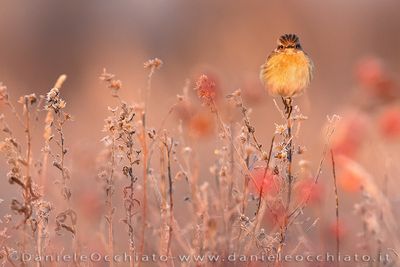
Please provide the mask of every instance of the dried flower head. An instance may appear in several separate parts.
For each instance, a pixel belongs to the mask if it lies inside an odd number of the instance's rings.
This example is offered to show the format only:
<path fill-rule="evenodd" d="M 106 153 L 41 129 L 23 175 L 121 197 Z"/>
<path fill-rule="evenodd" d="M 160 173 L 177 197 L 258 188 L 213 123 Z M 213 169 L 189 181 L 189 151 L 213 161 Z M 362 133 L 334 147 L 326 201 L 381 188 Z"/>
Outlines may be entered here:
<path fill-rule="evenodd" d="M 204 74 L 200 76 L 196 82 L 195 90 L 197 91 L 198 96 L 203 102 L 204 103 L 208 105 L 212 103 L 215 98 L 216 94 L 216 86 L 214 82 L 205 75 Z"/>
<path fill-rule="evenodd" d="M 112 91 L 112 96 L 116 97 L 118 94 L 119 89 L 123 88 L 122 87 L 122 82 L 119 80 L 115 79 L 115 75 L 107 72 L 108 71 L 104 68 L 102 73 L 99 78 L 103 81 L 107 83 L 107 87 L 111 89 Z"/>
<path fill-rule="evenodd" d="M 32 105 L 36 103 L 37 102 L 37 98 L 35 94 L 33 93 L 34 94 L 25 95 L 20 97 L 18 101 L 18 103 L 23 104 Z"/>
<path fill-rule="evenodd" d="M 65 108 L 66 104 L 66 102 L 62 99 L 60 97 L 60 93 L 58 88 L 53 88 L 47 93 L 46 98 L 46 109 L 51 110 L 52 110 L 56 113 Z"/>
<path fill-rule="evenodd" d="M 158 69 L 162 66 L 163 62 L 158 58 L 154 58 L 149 60 L 144 63 L 144 69 Z"/>
<path fill-rule="evenodd" d="M 275 134 L 281 135 L 285 135 L 287 130 L 287 126 L 282 124 L 276 124 L 275 122 Z"/>
<path fill-rule="evenodd" d="M 1 83 L 0 84 L 0 100 L 3 100 L 8 101 L 9 96 L 8 91 L 6 86 Z"/>
<path fill-rule="evenodd" d="M 54 86 L 56 88 L 60 89 L 63 85 L 65 82 L 67 78 L 67 75 L 65 74 L 63 74 L 59 76 Z"/>

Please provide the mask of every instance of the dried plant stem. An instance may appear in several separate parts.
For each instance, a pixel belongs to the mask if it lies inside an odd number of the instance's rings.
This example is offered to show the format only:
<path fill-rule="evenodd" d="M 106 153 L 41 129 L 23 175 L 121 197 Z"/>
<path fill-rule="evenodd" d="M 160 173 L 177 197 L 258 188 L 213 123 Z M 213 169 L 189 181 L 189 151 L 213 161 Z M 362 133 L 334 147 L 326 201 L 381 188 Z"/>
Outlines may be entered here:
<path fill-rule="evenodd" d="M 129 208 L 128 215 L 128 221 L 127 219 L 129 230 L 129 246 L 130 254 L 133 258 L 134 257 L 136 250 L 135 245 L 134 230 L 132 226 L 132 221 L 133 213 L 132 209 L 134 208 Z M 134 182 L 132 178 L 130 186 L 132 189 L 132 190 L 129 197 L 131 198 L 129 199 L 134 199 L 133 192 L 133 190 Z M 134 260 L 130 261 L 130 267 L 133 267 L 134 265 Z"/>
<path fill-rule="evenodd" d="M 292 119 L 288 118 L 288 137 L 289 141 L 288 156 L 288 166 L 287 170 L 288 182 L 288 190 L 287 199 L 286 210 L 289 211 L 290 206 L 291 202 L 292 188 L 293 184 L 292 165 L 293 148 L 292 145 L 292 131 L 291 120 Z"/>
<path fill-rule="evenodd" d="M 145 125 L 145 118 L 146 114 L 142 114 L 142 124 L 141 143 L 143 158 L 142 163 L 143 161 L 143 190 L 142 211 L 142 224 L 140 242 L 140 256 L 143 255 L 145 247 L 145 233 L 147 221 L 147 191 L 148 169 L 148 156 L 147 139 L 147 135 Z M 141 266 L 141 262 L 139 262 L 139 266 Z"/>
<path fill-rule="evenodd" d="M 288 186 L 287 199 L 286 207 L 287 213 L 289 210 L 291 201 L 292 187 L 293 179 L 292 172 L 293 150 L 292 126 L 292 121 L 291 116 L 293 108 L 292 103 L 292 99 L 290 98 L 282 98 L 283 101 L 285 105 L 285 111 L 287 122 L 287 133 L 288 147 L 287 160 L 288 158 L 287 175 Z"/>
<path fill-rule="evenodd" d="M 261 190 L 260 189 L 254 177 L 251 173 L 247 165 L 245 160 L 238 149 L 234 144 L 233 146 L 235 153 L 239 159 L 239 161 L 242 166 L 242 167 L 246 174 L 247 175 L 250 177 L 255 186 L 257 190 Z M 231 139 L 231 135 L 228 132 L 223 121 L 222 120 L 217 109 L 216 105 L 214 101 L 213 100 L 211 104 L 212 106 L 212 111 L 215 113 L 219 126 L 223 132 L 226 138 L 227 138 Z M 235 142 L 232 140 L 230 140 L 231 143 Z"/>
<path fill-rule="evenodd" d="M 27 207 L 31 206 L 31 201 L 32 179 L 30 174 L 31 156 L 31 150 L 32 152 L 31 143 L 31 133 L 30 120 L 29 99 L 25 96 L 24 103 L 25 124 L 26 142 L 27 147 L 26 150 L 26 170 L 24 184 L 25 184 L 23 197 L 24 195 L 25 206 Z M 26 220 L 25 218 L 24 228 L 23 226 L 24 232 L 23 242 L 22 246 L 23 252 L 25 252 L 27 239 L 26 241 Z"/>
<path fill-rule="evenodd" d="M 229 157 L 229 176 L 228 198 L 228 202 L 227 204 L 231 203 L 232 199 L 232 193 L 235 181 L 234 180 L 235 165 L 234 162 L 234 151 L 233 144 L 234 143 L 230 142 Z M 232 121 L 230 122 L 230 126 L 231 132 L 230 130 L 231 135 L 230 136 L 230 140 L 234 140 L 235 133 L 234 132 L 234 126 Z M 247 162 L 246 165 L 247 167 Z"/>
<path fill-rule="evenodd" d="M 235 93 L 230 96 L 234 97 L 241 111 L 243 118 L 244 123 L 246 127 L 248 134 L 252 139 L 256 148 L 260 154 L 260 157 L 266 161 L 266 166 L 263 179 L 265 179 L 268 170 L 274 143 L 275 135 L 273 136 L 270 147 L 269 152 L 266 158 L 265 157 L 266 154 L 262 147 L 262 144 L 258 140 L 255 133 L 255 128 L 251 125 L 249 116 L 248 115 L 248 109 L 244 106 L 240 91 L 236 91 L 240 93 Z M 246 175 L 244 185 L 244 195 L 242 205 L 242 213 L 245 214 L 245 209 L 248 187 L 248 177 Z M 259 212 L 261 205 L 263 190 L 263 183 L 262 183 L 259 196 L 259 201 L 255 215 L 256 217 Z M 245 161 L 248 169 L 249 167 L 249 162 L 250 158 L 248 154 Z M 232 145 L 233 148 L 233 142 Z M 233 157 L 233 152 L 232 155 Z"/>
<path fill-rule="evenodd" d="M 31 204 L 32 200 L 31 192 L 32 194 L 32 179 L 30 174 L 31 156 L 31 150 L 32 152 L 31 143 L 31 132 L 30 121 L 29 98 L 24 96 L 23 103 L 23 112 L 25 116 L 25 124 L 26 146 L 25 166 L 24 189 L 23 195 L 24 201 L 24 206 L 28 209 L 33 209 Z M 25 218 L 23 222 L 22 236 L 22 253 L 26 253 L 27 241 L 27 235 L 28 237 L 27 228 L 27 223 L 30 216 L 25 215 Z M 22 266 L 26 265 L 22 260 L 21 262 Z M 30 210 L 29 213 L 32 214 L 32 210 Z"/>
<path fill-rule="evenodd" d="M 32 190 L 32 179 L 30 174 L 31 158 L 31 150 L 32 152 L 31 143 L 31 137 L 30 116 L 29 103 L 29 99 L 25 97 L 24 109 L 25 117 L 25 128 L 27 148 L 26 153 L 26 174 L 24 184 L 25 182 L 25 190 L 24 195 L 25 201 L 25 205 L 32 205 L 29 203 L 33 200 L 29 199 L 32 198 L 30 190 Z M 38 225 L 38 231 L 36 243 L 36 249 L 40 259 L 36 264 L 38 267 L 43 266 L 42 261 L 42 229 L 41 225 Z M 25 251 L 26 236 L 24 233 L 23 246 L 23 251 Z M 26 226 L 24 223 L 24 231 L 26 230 Z"/>
<path fill-rule="evenodd" d="M 61 173 L 61 177 L 62 195 L 65 201 L 66 209 L 58 214 L 56 217 L 56 231 L 64 230 L 69 232 L 73 235 L 72 242 L 72 246 L 74 253 L 78 254 L 78 249 L 77 216 L 76 212 L 72 209 L 71 198 L 72 193 L 71 191 L 70 180 L 71 178 L 68 170 L 65 166 L 65 156 L 67 152 L 65 145 L 65 139 L 63 127 L 66 122 L 71 120 L 71 116 L 63 110 L 67 104 L 60 96 L 60 92 L 59 88 L 66 78 L 66 76 L 62 75 L 57 82 L 55 87 L 48 92 L 46 96 L 46 109 L 53 112 L 56 117 L 55 122 L 48 123 L 53 126 L 57 131 L 59 138 L 54 141 L 60 150 L 59 154 L 51 154 L 55 159 L 53 162 L 53 166 L 57 168 Z M 74 257 L 73 261 L 75 266 L 80 266 L 79 260 Z"/>
<path fill-rule="evenodd" d="M 263 177 L 261 188 L 259 192 L 258 206 L 255 215 L 257 216 L 260 210 L 262 202 L 262 196 L 264 192 L 263 193 L 264 185 L 264 180 L 266 177 L 267 173 L 269 169 L 269 166 L 272 153 L 274 145 L 275 137 L 275 135 L 273 135 L 271 142 L 271 143 L 270 147 L 266 164 L 264 172 Z"/>
<path fill-rule="evenodd" d="M 1 119 L 4 124 L 3 130 L 3 131 L 10 136 L 2 143 L 4 148 L 9 147 L 3 150 L 5 152 L 8 159 L 7 163 L 12 166 L 10 171 L 7 175 L 10 184 L 20 185 L 23 202 L 21 202 L 15 199 L 12 200 L 11 209 L 19 214 L 24 215 L 23 219 L 19 224 L 15 226 L 15 229 L 21 229 L 20 234 L 22 235 L 21 239 L 18 243 L 21 249 L 22 254 L 26 252 L 28 245 L 29 247 L 28 238 L 31 234 L 27 232 L 30 228 L 34 232 L 32 215 L 35 208 L 34 203 L 40 196 L 36 192 L 33 185 L 31 173 L 32 155 L 31 116 L 31 107 L 38 102 L 35 94 L 26 95 L 20 98 L 18 102 L 23 105 L 23 117 L 20 116 L 13 105 L 9 100 L 9 95 L 6 87 L 0 84 L 0 100 L 8 106 L 23 128 L 25 133 L 25 146 L 26 150 L 25 155 L 22 154 L 21 147 L 14 137 L 11 130 L 4 121 L 4 116 L 1 114 Z M 21 266 L 25 266 L 27 264 L 21 259 Z M 37 242 L 33 243 L 37 246 Z M 32 226 L 31 228 L 27 226 Z M 11 146 L 4 145 L 6 144 Z"/>
<path fill-rule="evenodd" d="M 37 241 L 36 240 L 37 253 L 39 257 L 39 261 L 37 261 L 36 265 L 37 267 L 41 267 L 43 266 L 42 261 L 42 253 L 43 251 L 42 246 L 43 248 L 42 240 L 43 230 L 43 226 L 39 224 L 38 226 Z"/>
<path fill-rule="evenodd" d="M 148 75 L 146 93 L 145 91 L 144 109 L 142 115 L 142 130 L 140 140 L 141 138 L 141 142 L 143 157 L 143 190 L 142 213 L 142 224 L 140 246 L 140 256 L 143 255 L 145 247 L 145 233 L 147 222 L 147 191 L 148 169 L 149 164 L 148 161 L 149 154 L 147 142 L 147 132 L 146 128 L 147 110 L 148 100 L 150 96 L 152 80 L 152 77 L 155 71 L 156 67 L 155 65 L 150 66 L 150 71 Z M 141 266 L 141 260 L 138 265 Z"/>
<path fill-rule="evenodd" d="M 128 159 L 130 168 L 127 176 L 130 181 L 130 185 L 124 188 L 124 198 L 128 200 L 128 205 L 125 204 L 126 216 L 126 222 L 128 226 L 129 244 L 129 248 L 130 254 L 132 258 L 134 257 L 136 252 L 135 239 L 135 233 L 133 223 L 133 217 L 135 213 L 134 210 L 135 204 L 140 206 L 140 202 L 135 198 L 134 191 L 134 185 L 137 179 L 131 172 L 133 168 L 137 161 L 133 157 L 134 150 L 133 146 L 130 146 Z M 130 266 L 133 267 L 134 265 L 134 260 L 130 261 Z M 132 139 L 129 139 L 129 142 L 132 142 Z M 130 135 L 129 138 L 133 138 Z"/>
<path fill-rule="evenodd" d="M 60 213 L 57 217 L 61 216 L 66 218 L 69 217 L 71 222 L 70 226 L 64 223 L 64 219 L 61 223 L 60 226 L 73 234 L 72 243 L 72 247 L 75 253 L 78 253 L 78 236 L 76 224 L 76 212 L 72 209 L 71 198 L 70 178 L 65 165 L 65 155 L 67 152 L 65 145 L 65 139 L 63 127 L 69 116 L 62 111 L 59 111 L 56 113 L 58 116 L 56 121 L 57 125 L 57 131 L 59 135 L 59 140 L 57 143 L 60 149 L 60 161 L 53 163 L 61 172 L 63 194 L 66 202 L 67 208 L 64 212 Z M 74 265 L 79 266 L 80 264 L 74 258 Z"/>
<path fill-rule="evenodd" d="M 340 262 L 338 261 L 340 253 L 340 245 L 339 226 L 339 201 L 337 183 L 336 172 L 334 154 L 331 148 L 330 152 L 331 154 L 332 169 L 334 186 L 335 200 L 336 207 L 335 205 L 336 213 L 336 227 L 335 231 L 336 241 L 336 253 L 337 259 L 336 257 L 337 262 L 337 266 L 341 265 L 340 264 Z"/>
<path fill-rule="evenodd" d="M 111 157 L 111 168 L 109 178 L 107 179 L 106 198 L 106 203 L 108 215 L 107 214 L 108 234 L 108 252 L 112 257 L 114 254 L 114 239 L 113 220 L 114 214 L 113 199 L 113 195 L 115 164 L 115 154 L 116 148 L 115 141 L 115 137 L 114 133 L 112 138 Z M 109 266 L 114 266 L 113 260 L 109 261 Z"/>
<path fill-rule="evenodd" d="M 171 253 L 170 252 L 171 240 L 173 228 L 173 182 L 172 178 L 171 161 L 171 154 L 174 143 L 173 144 L 173 139 L 171 138 L 169 146 L 167 142 L 167 138 L 165 135 L 165 139 L 164 146 L 166 147 L 167 165 L 167 172 L 169 188 L 168 190 L 169 200 L 169 224 L 168 228 L 169 232 L 168 234 L 167 249 L 167 254 Z"/>
<path fill-rule="evenodd" d="M 64 135 L 63 126 L 65 121 L 61 118 L 61 113 L 58 113 L 59 116 L 58 121 L 58 130 L 60 139 L 60 143 L 61 154 L 60 152 L 61 157 L 60 162 L 60 166 L 62 178 L 64 193 L 66 193 L 66 197 L 68 209 L 71 209 L 71 196 L 69 182 L 68 180 L 69 178 L 66 173 L 65 164 L 65 156 L 66 152 L 65 143 L 65 139 Z M 76 225 L 74 223 L 72 226 L 75 234 L 76 229 Z"/>
<path fill-rule="evenodd" d="M 61 115 L 60 111 L 58 114 L 58 118 L 57 122 L 58 124 L 57 128 L 59 135 L 60 140 L 59 144 L 61 152 L 60 155 L 60 167 L 63 185 L 63 189 L 65 190 L 69 187 L 67 182 L 68 178 L 65 172 L 64 161 L 65 163 L 65 152 L 66 154 L 65 145 L 65 139 L 63 130 L 63 126 L 64 122 L 61 116 Z M 69 206 L 70 204 L 70 195 L 67 195 L 66 199 L 68 204 Z"/>
<path fill-rule="evenodd" d="M 25 127 L 25 124 L 21 117 L 17 111 L 14 105 L 7 99 L 5 99 L 5 103 L 10 109 L 13 115 L 14 115 L 21 127 Z"/>
<path fill-rule="evenodd" d="M 249 182 L 250 180 L 248 175 L 245 175 L 244 183 L 243 188 L 242 206 L 241 213 L 244 214 L 246 210 L 248 201 L 247 197 L 249 189 L 248 188 Z M 249 168 L 249 166 L 250 165 L 246 164 L 247 168 Z"/>
<path fill-rule="evenodd" d="M 50 145 L 49 142 L 51 130 L 51 125 L 53 122 L 53 116 L 51 111 L 48 111 L 46 116 L 44 134 L 49 136 L 45 137 L 43 153 L 41 170 L 39 183 L 42 188 L 42 193 L 44 196 L 46 189 L 47 169 L 48 165 L 49 153 L 49 149 Z"/>
<path fill-rule="evenodd" d="M 287 134 L 286 139 L 288 143 L 287 146 L 287 162 L 288 160 L 287 167 L 287 195 L 286 210 L 284 219 L 283 223 L 280 228 L 280 240 L 277 251 L 278 257 L 282 253 L 285 242 L 289 224 L 289 220 L 290 216 L 289 212 L 291 201 L 292 190 L 293 182 L 292 170 L 293 154 L 293 148 L 292 125 L 292 120 L 291 116 L 293 108 L 292 102 L 292 98 L 285 98 L 281 97 L 285 108 L 285 115 L 287 123 Z M 275 266 L 280 266 L 280 262 L 276 259 Z"/>
<path fill-rule="evenodd" d="M 160 188 L 161 200 L 160 205 L 161 219 L 164 221 L 162 222 L 160 231 L 162 235 L 162 242 L 160 242 L 160 255 L 168 255 L 167 250 L 168 244 L 166 246 L 165 243 L 168 243 L 168 238 L 169 231 L 164 230 L 168 226 L 168 221 L 167 214 L 166 216 L 168 206 L 167 193 L 166 162 L 165 158 L 167 153 L 166 151 L 167 145 L 166 147 L 165 142 L 162 142 L 162 146 L 160 146 Z M 167 242 L 163 242 L 166 240 L 167 238 Z M 167 237 L 164 237 L 164 235 L 167 236 Z"/>
<path fill-rule="evenodd" d="M 215 114 L 219 127 L 223 132 L 225 137 L 229 139 L 242 167 L 242 169 L 245 173 L 245 176 L 250 178 L 249 179 L 254 183 L 254 185 L 257 191 L 261 190 L 260 186 L 257 183 L 254 177 L 250 171 L 249 168 L 248 161 L 245 160 L 238 149 L 234 144 L 234 140 L 232 140 L 232 137 L 227 130 L 224 123 L 221 118 L 214 100 L 212 98 L 210 102 L 211 111 Z M 260 216 L 256 216 L 256 220 L 252 228 L 249 232 L 250 235 L 254 235 L 255 231 L 257 231 L 260 222 L 259 217 Z M 255 141 L 259 151 L 262 151 L 261 146 L 257 141 L 257 139 L 253 140 Z M 245 191 L 248 186 L 246 181 L 245 182 Z M 268 204 L 269 203 L 265 203 L 268 208 L 270 208 Z M 246 251 L 250 248 L 247 246 Z M 259 215 L 262 213 L 260 212 L 257 214 Z M 272 149 L 271 152 L 272 154 Z"/>
<path fill-rule="evenodd" d="M 32 180 L 30 173 L 31 157 L 31 150 L 32 152 L 31 143 L 31 134 L 30 119 L 30 115 L 28 99 L 26 97 L 24 107 L 25 111 L 26 123 L 26 129 L 25 127 L 26 137 L 27 146 L 26 155 L 26 167 L 25 188 L 25 198 L 28 198 L 30 194 L 29 189 L 31 188 Z"/>
<path fill-rule="evenodd" d="M 329 150 L 330 142 L 331 138 L 334 133 L 336 129 L 336 123 L 340 118 L 339 116 L 335 115 L 331 118 L 327 117 L 330 124 L 328 129 L 327 130 L 327 139 L 324 145 L 322 156 L 319 163 L 315 176 L 314 182 L 313 184 L 313 188 L 308 192 L 306 200 L 301 203 L 295 208 L 293 210 L 289 215 L 289 218 L 291 218 L 292 223 L 296 218 L 298 216 L 302 213 L 302 211 L 307 205 L 311 197 L 311 194 L 314 187 L 318 182 L 320 176 L 322 172 L 322 167 L 326 157 Z"/>
<path fill-rule="evenodd" d="M 51 110 L 48 110 L 46 115 L 44 129 L 44 145 L 42 161 L 41 171 L 39 179 L 40 179 L 39 184 L 42 188 L 42 194 L 45 195 L 46 182 L 47 176 L 47 171 L 48 161 L 50 149 L 49 150 L 50 144 L 49 145 L 51 137 L 52 139 L 51 132 L 51 128 L 53 121 L 53 115 Z M 68 77 L 64 74 L 63 74 L 61 75 L 60 75 L 55 83 L 53 88 L 57 88 L 59 91 Z M 42 96 L 41 101 L 43 98 Z"/>
<path fill-rule="evenodd" d="M 37 248 L 37 253 L 39 257 L 39 261 L 37 261 L 36 265 L 37 267 L 41 267 L 43 266 L 42 259 L 42 251 L 43 253 L 42 247 L 43 247 L 42 243 L 43 227 L 40 225 L 38 225 L 37 242 L 36 244 Z"/>
<path fill-rule="evenodd" d="M 261 154 L 261 156 L 262 156 L 264 152 L 262 149 L 262 144 L 260 143 L 259 142 L 255 134 L 255 127 L 254 127 L 251 125 L 247 110 L 248 109 L 244 106 L 243 101 L 241 96 L 239 96 L 239 103 L 238 103 L 242 114 L 243 116 L 244 122 L 248 132 L 251 136 L 255 144 L 256 148 Z"/>

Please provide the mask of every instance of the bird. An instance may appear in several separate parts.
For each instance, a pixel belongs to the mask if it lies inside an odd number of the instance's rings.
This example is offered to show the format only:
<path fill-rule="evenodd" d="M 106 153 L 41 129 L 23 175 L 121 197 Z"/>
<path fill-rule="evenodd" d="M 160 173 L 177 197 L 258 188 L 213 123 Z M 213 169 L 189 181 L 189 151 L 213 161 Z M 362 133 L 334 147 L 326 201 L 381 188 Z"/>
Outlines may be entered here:
<path fill-rule="evenodd" d="M 295 34 L 283 34 L 277 41 L 277 47 L 270 54 L 263 65 L 261 65 L 260 75 L 260 79 L 267 91 L 274 97 L 281 96 L 284 102 L 291 103 L 292 98 L 302 95 L 310 83 L 313 75 L 313 63 L 308 55 L 304 51 L 301 46 L 299 37 Z"/>

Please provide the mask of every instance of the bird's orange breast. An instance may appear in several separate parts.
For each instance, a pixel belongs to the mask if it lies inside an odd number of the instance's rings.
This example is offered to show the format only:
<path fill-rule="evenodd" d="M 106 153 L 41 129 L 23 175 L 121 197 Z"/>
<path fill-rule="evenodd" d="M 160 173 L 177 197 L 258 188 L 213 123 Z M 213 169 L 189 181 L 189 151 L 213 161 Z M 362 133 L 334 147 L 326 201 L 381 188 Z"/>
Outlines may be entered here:
<path fill-rule="evenodd" d="M 283 52 L 279 53 L 275 53 L 270 56 L 262 67 L 260 77 L 272 95 L 279 95 L 285 97 L 292 97 L 301 94 L 309 84 L 311 79 L 312 64 L 307 55 L 303 51 L 292 53 L 287 53 Z"/>

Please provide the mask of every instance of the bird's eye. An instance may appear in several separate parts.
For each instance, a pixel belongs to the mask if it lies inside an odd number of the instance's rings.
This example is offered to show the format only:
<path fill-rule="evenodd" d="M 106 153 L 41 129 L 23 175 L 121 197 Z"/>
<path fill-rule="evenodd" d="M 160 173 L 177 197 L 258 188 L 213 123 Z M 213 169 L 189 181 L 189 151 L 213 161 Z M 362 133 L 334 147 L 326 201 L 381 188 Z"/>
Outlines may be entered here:
<path fill-rule="evenodd" d="M 296 44 L 295 48 L 298 49 L 302 48 L 301 47 L 300 44 Z"/>
<path fill-rule="evenodd" d="M 280 45 L 279 44 L 278 49 L 283 49 L 283 45 Z"/>

